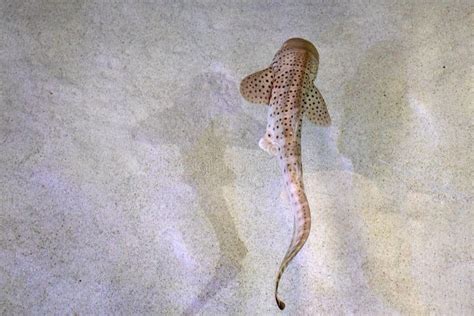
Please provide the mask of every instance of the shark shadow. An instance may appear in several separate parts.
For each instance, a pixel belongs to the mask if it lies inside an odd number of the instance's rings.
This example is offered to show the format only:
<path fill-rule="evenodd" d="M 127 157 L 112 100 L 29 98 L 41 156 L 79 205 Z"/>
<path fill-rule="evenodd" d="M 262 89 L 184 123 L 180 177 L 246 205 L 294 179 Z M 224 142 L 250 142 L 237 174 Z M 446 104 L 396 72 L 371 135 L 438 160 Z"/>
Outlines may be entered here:
<path fill-rule="evenodd" d="M 409 84 L 406 75 L 406 51 L 398 40 L 379 43 L 368 50 L 367 55 L 361 62 L 353 79 L 346 85 L 344 98 L 348 104 L 344 109 L 341 126 L 343 126 L 338 142 L 339 151 L 353 161 L 353 172 L 369 179 L 391 200 L 382 202 L 370 201 L 358 203 L 371 203 L 371 207 L 360 207 L 350 222 L 358 222 L 360 228 L 365 227 L 365 233 L 375 239 L 371 243 L 362 244 L 361 232 L 352 237 L 346 233 L 349 223 L 335 218 L 334 222 L 343 242 L 347 245 L 346 266 L 352 271 L 359 271 L 353 275 L 358 283 L 351 289 L 354 305 L 362 300 L 360 287 L 364 287 L 364 292 L 375 292 L 392 306 L 404 313 L 425 313 L 419 299 L 415 280 L 411 278 L 411 260 L 410 236 L 404 233 L 403 206 L 408 189 L 393 179 L 397 177 L 392 166 L 396 166 L 401 157 L 397 149 L 403 146 L 404 140 L 411 132 L 411 112 L 407 98 Z M 372 302 L 368 301 L 359 306 L 369 306 L 375 303 L 371 297 Z M 364 257 L 350 255 L 364 252 Z M 391 231 L 398 231 L 398 235 L 386 233 Z M 393 262 L 397 262 L 397 268 L 393 269 Z M 381 248 L 384 255 L 380 257 Z"/>
<path fill-rule="evenodd" d="M 232 186 L 236 176 L 226 165 L 225 152 L 227 146 L 250 147 L 255 148 L 256 141 L 263 126 L 243 111 L 240 105 L 241 101 L 237 85 L 229 76 L 220 72 L 208 72 L 191 79 L 192 87 L 187 86 L 176 99 L 173 107 L 163 112 L 153 114 L 143 121 L 134 133 L 152 143 L 157 142 L 179 146 L 183 159 L 184 180 L 195 189 L 198 195 L 198 208 L 207 218 L 217 238 L 220 256 L 212 276 L 188 307 L 184 309 L 184 314 L 196 314 L 218 293 L 234 280 L 242 268 L 242 262 L 247 252 L 247 248 L 240 238 L 222 190 L 223 186 Z"/>

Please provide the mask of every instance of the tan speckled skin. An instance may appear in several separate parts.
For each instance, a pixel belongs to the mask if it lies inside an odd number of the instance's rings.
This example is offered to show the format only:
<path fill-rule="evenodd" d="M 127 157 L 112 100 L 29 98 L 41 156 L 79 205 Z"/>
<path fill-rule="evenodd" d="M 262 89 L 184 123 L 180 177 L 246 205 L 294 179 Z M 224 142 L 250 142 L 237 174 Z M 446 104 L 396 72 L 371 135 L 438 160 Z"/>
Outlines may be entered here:
<path fill-rule="evenodd" d="M 294 38 L 285 42 L 281 48 L 276 54 L 270 67 L 244 79 L 241 85 L 241 93 L 249 101 L 269 105 L 268 122 L 265 135 L 259 142 L 260 147 L 277 158 L 284 177 L 285 187 L 294 215 L 294 227 L 293 238 L 280 266 L 275 285 L 275 298 L 280 309 L 284 309 L 285 305 L 278 297 L 278 287 L 282 274 L 290 262 L 301 249 L 309 236 L 311 224 L 311 215 L 304 189 L 301 158 L 301 130 L 303 115 L 306 111 L 311 121 L 321 125 L 330 125 L 330 119 L 325 107 L 324 101 L 313 84 L 318 69 L 319 55 L 315 47 L 309 42 L 303 39 Z"/>

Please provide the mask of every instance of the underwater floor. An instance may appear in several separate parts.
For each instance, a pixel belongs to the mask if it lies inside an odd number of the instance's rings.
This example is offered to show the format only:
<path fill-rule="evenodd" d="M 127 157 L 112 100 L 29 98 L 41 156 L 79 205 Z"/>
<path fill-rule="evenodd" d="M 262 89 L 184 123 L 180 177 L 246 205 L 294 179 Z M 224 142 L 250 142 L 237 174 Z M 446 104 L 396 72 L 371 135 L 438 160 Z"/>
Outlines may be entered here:
<path fill-rule="evenodd" d="M 273 297 L 275 275 L 292 237 L 293 217 L 287 203 L 280 198 L 283 180 L 276 161 L 257 147 L 266 125 L 267 106 L 248 103 L 239 94 L 240 79 L 269 65 L 277 49 L 290 37 L 303 37 L 314 43 L 321 56 L 316 84 L 327 102 L 333 125 L 326 129 L 304 121 L 302 143 L 305 188 L 314 219 L 309 240 L 283 276 L 279 293 L 286 303 L 285 315 L 473 314 L 473 133 L 473 4 L 468 1 L 395 2 L 391 1 L 340 2 L 292 1 L 171 1 L 115 3 L 72 1 L 1 1 L 0 6 L 0 314 L 137 315 L 274 315 L 280 313 Z"/>

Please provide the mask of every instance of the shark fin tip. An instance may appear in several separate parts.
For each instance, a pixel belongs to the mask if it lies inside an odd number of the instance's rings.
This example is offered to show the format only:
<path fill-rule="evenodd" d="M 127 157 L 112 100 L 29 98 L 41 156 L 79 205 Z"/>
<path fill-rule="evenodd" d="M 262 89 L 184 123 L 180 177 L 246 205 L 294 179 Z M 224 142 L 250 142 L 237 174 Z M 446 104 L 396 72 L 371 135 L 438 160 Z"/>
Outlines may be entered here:
<path fill-rule="evenodd" d="M 276 297 L 277 304 L 280 310 L 284 310 L 286 306 L 285 303 L 277 298 Z"/>

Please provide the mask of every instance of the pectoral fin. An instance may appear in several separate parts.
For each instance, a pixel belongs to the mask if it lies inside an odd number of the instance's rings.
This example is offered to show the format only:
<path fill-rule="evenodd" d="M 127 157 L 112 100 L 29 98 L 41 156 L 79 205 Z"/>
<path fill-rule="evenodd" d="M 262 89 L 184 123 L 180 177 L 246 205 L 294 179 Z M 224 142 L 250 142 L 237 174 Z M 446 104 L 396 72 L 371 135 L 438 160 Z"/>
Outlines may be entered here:
<path fill-rule="evenodd" d="M 306 88 L 303 97 L 303 107 L 305 116 L 312 122 L 317 125 L 324 126 L 329 126 L 331 123 L 331 119 L 329 114 L 327 110 L 326 104 L 321 94 L 317 88 L 312 84 Z"/>
<path fill-rule="evenodd" d="M 273 80 L 274 78 L 272 69 L 270 67 L 250 75 L 243 79 L 240 85 L 240 91 L 243 97 L 248 101 L 253 103 L 264 104 L 269 104 L 272 88 Z"/>

